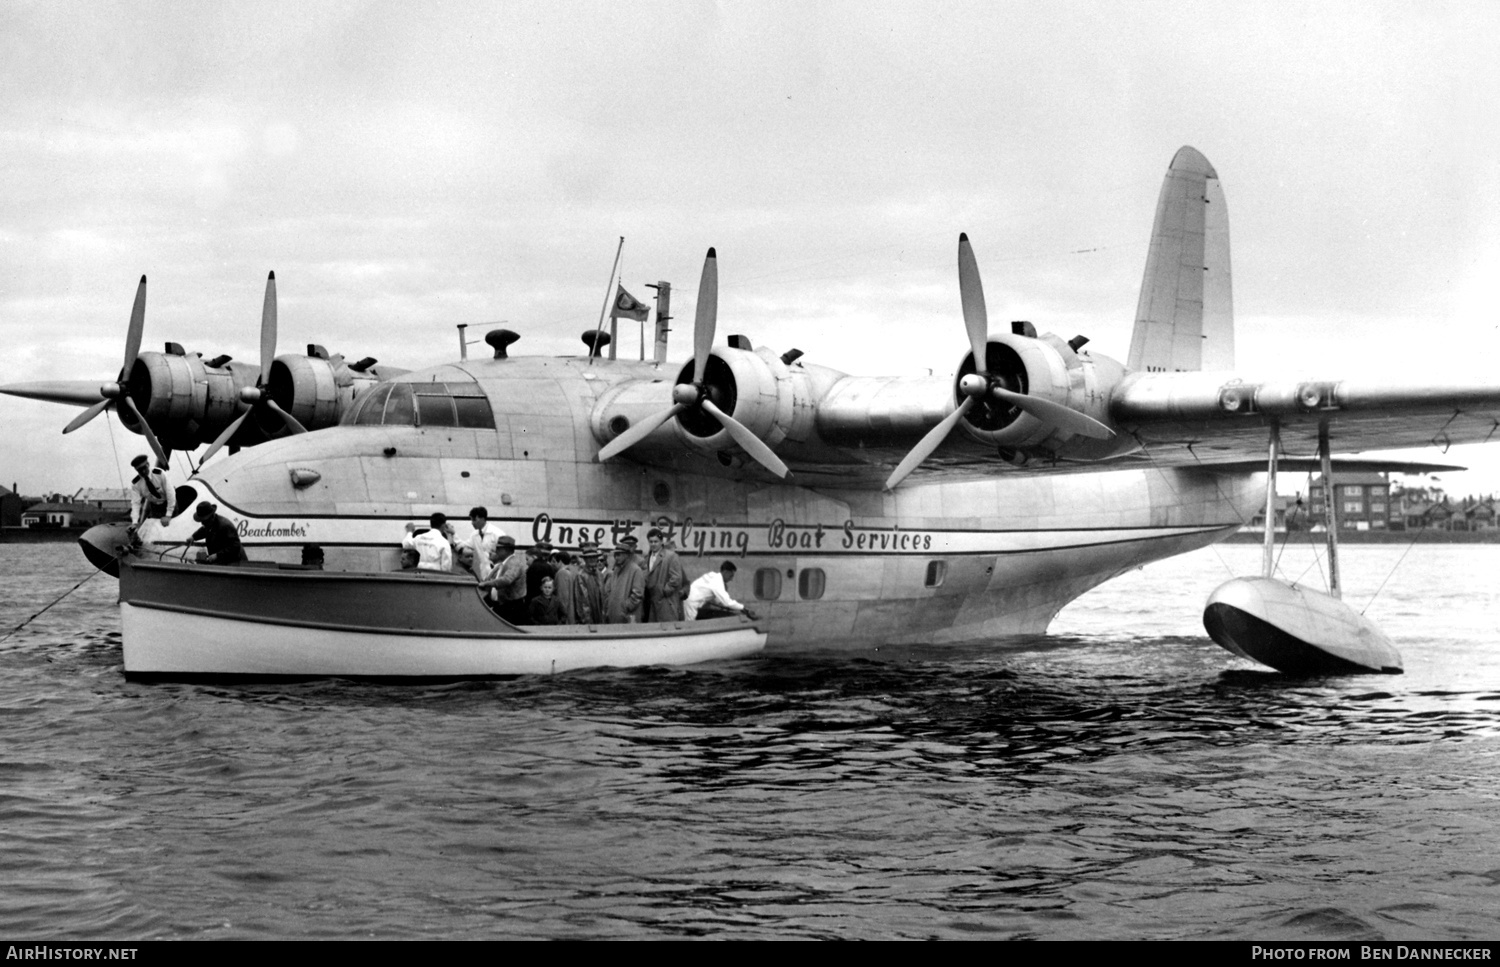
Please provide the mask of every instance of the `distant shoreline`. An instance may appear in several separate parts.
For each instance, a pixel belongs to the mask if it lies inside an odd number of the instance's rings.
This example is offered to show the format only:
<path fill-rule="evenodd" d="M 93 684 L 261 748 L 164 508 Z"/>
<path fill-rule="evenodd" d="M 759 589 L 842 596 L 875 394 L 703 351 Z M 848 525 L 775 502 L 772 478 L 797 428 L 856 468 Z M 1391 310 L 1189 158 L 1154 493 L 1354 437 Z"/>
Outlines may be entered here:
<path fill-rule="evenodd" d="M 1339 544 L 1483 544 L 1500 543 L 1500 527 L 1476 531 L 1450 531 L 1437 529 L 1403 530 L 1340 530 L 1338 538 Z M 1277 543 L 1322 545 L 1326 540 L 1323 532 L 1296 531 L 1289 534 L 1278 531 L 1275 538 Z M 1238 531 L 1230 536 L 1224 543 L 1259 544 L 1264 542 L 1264 531 Z"/>
<path fill-rule="evenodd" d="M 88 528 L 39 528 L 5 527 L 0 529 L 0 544 L 14 543 L 20 544 L 76 542 Z"/>

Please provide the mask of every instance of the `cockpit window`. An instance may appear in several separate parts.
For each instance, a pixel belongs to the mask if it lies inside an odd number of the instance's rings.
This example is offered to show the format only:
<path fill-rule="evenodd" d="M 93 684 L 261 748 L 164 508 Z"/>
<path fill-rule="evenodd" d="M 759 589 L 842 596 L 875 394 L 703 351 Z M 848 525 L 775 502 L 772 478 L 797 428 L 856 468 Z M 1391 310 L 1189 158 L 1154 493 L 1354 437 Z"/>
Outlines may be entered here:
<path fill-rule="evenodd" d="M 347 424 L 360 425 L 390 425 L 495 429 L 495 422 L 488 402 L 477 382 L 390 382 L 378 384 L 359 397 L 343 421 Z"/>

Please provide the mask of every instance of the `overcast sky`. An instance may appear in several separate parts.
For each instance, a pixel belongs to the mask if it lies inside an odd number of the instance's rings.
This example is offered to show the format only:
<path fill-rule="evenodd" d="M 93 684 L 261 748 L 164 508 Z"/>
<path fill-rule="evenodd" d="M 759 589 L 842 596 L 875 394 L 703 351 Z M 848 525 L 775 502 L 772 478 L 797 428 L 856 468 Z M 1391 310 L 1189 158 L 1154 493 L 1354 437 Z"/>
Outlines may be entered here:
<path fill-rule="evenodd" d="M 1500 367 L 1500 71 L 1495 67 L 1500 5 L 1486 0 L 1450 3 L 902 3 L 163 4 L 0 1 L 0 381 L 114 377 L 138 276 L 151 277 L 144 349 L 166 341 L 255 361 L 265 272 L 277 271 L 282 352 L 315 343 L 413 369 L 457 357 L 456 324 L 504 321 L 523 336 L 516 352 L 574 352 L 598 317 L 618 237 L 624 236 L 623 281 L 641 299 L 658 278 L 674 283 L 675 359 L 684 357 L 703 251 L 719 248 L 720 328 L 854 373 L 950 372 L 965 351 L 955 268 L 957 233 L 973 238 L 994 322 L 1023 317 L 1062 335 L 1089 334 L 1094 351 L 1125 358 L 1158 188 L 1174 151 L 1191 143 L 1218 168 L 1230 210 L 1239 369 L 1339 378 L 1377 371 L 1450 378 Z M 0 396 L 0 482 L 31 492 L 114 485 L 143 440 L 102 417 L 71 436 L 58 433 L 77 410 Z M 1451 491 L 1500 490 L 1500 452 L 1450 454 L 1486 472 L 1448 479 Z"/>

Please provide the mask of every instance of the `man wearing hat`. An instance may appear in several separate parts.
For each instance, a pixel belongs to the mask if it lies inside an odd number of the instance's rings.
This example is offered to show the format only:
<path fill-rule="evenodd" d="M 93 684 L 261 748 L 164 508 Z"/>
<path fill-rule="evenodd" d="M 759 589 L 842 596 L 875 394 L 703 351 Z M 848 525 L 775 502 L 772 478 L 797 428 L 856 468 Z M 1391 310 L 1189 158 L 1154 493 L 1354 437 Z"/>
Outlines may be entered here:
<path fill-rule="evenodd" d="M 147 519 L 159 519 L 163 526 L 168 524 L 175 510 L 175 495 L 166 478 L 164 470 L 159 467 L 151 469 L 148 455 L 142 454 L 135 457 L 131 462 L 136 474 L 130 487 L 131 519 L 132 529 L 137 528 Z"/>
<path fill-rule="evenodd" d="M 600 554 L 597 544 L 587 541 L 580 544 L 579 551 L 558 575 L 560 595 L 565 584 L 569 590 L 563 604 L 571 624 L 589 624 L 602 623 L 604 619 L 602 591 L 597 571 Z"/>
<path fill-rule="evenodd" d="M 406 523 L 406 534 L 402 542 L 403 548 L 415 549 L 419 556 L 418 568 L 422 570 L 451 571 L 453 563 L 453 555 L 449 524 L 445 515 L 441 513 L 433 513 L 429 519 L 430 528 L 415 534 L 415 524 Z"/>
<path fill-rule="evenodd" d="M 682 567 L 676 551 L 666 546 L 663 533 L 654 527 L 647 534 L 649 550 L 645 572 L 646 606 L 646 620 L 656 622 L 683 620 L 682 596 L 686 583 Z"/>
<path fill-rule="evenodd" d="M 611 623 L 635 623 L 641 621 L 645 590 L 645 574 L 635 560 L 635 552 L 638 541 L 631 535 L 620 539 L 614 549 L 614 567 L 606 576 L 604 589 L 606 622 Z"/>
<path fill-rule="evenodd" d="M 491 567 L 485 578 L 479 582 L 478 587 L 487 592 L 487 598 L 500 616 L 513 624 L 524 624 L 529 620 L 526 603 L 526 555 L 516 552 L 515 540 L 507 535 L 498 538 L 491 555 Z"/>
<path fill-rule="evenodd" d="M 203 539 L 207 550 L 198 552 L 196 560 L 200 563 L 227 565 L 238 565 L 247 560 L 235 526 L 223 516 L 217 514 L 217 505 L 208 501 L 201 501 L 193 512 L 193 520 L 201 525 L 188 539 L 189 545 Z"/>

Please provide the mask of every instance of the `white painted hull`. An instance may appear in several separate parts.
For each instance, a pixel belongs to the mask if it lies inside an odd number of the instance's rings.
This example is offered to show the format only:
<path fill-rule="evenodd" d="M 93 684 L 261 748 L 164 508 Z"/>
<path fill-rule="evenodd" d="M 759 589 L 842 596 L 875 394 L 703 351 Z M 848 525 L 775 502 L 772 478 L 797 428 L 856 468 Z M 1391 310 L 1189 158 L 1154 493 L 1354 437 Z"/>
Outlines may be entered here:
<path fill-rule="evenodd" d="M 121 604 L 125 672 L 132 675 L 447 678 L 476 678 L 528 674 L 545 674 L 586 668 L 689 664 L 742 657 L 760 652 L 766 637 L 749 624 L 738 630 L 669 637 L 612 638 L 598 633 L 564 639 L 535 635 L 524 638 L 482 639 L 443 636 L 386 634 L 275 625 Z"/>
<path fill-rule="evenodd" d="M 1318 674 L 1363 672 L 1400 673 L 1403 663 L 1392 642 L 1375 624 L 1338 599 L 1318 591 L 1290 586 L 1271 578 L 1235 578 L 1213 591 L 1205 607 L 1204 622 L 1209 634 L 1218 644 L 1235 654 L 1292 674 Z"/>

